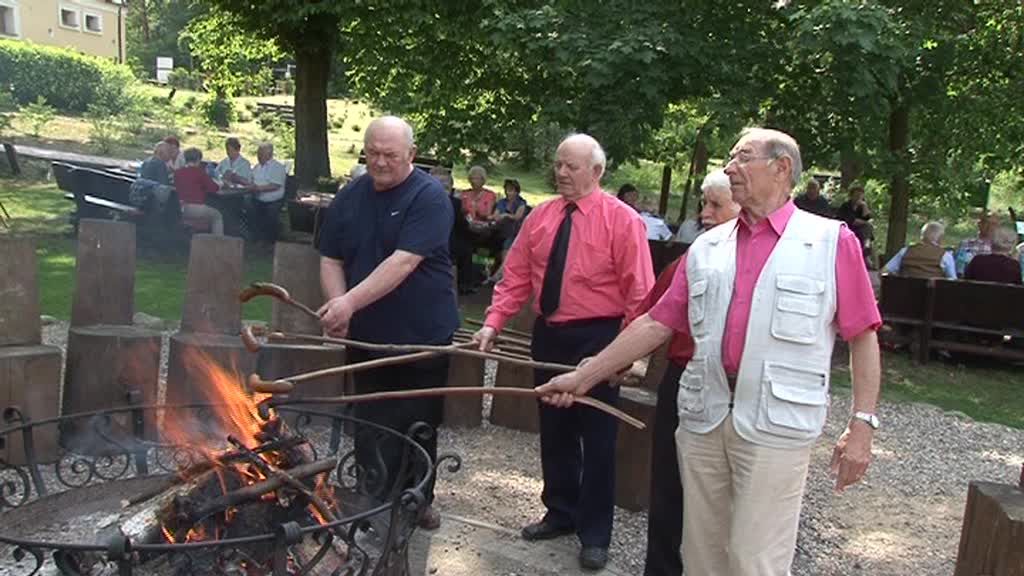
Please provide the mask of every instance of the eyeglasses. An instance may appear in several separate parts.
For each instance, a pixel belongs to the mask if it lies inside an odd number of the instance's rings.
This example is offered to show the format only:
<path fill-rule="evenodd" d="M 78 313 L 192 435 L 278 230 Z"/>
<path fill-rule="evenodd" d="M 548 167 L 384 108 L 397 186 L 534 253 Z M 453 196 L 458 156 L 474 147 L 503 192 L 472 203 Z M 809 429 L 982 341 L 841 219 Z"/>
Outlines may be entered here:
<path fill-rule="evenodd" d="M 755 160 L 764 159 L 771 161 L 775 159 L 775 156 L 765 155 L 758 155 L 746 150 L 742 150 L 729 155 L 728 163 L 735 163 L 740 165 L 744 165 Z"/>
<path fill-rule="evenodd" d="M 384 151 L 368 150 L 364 152 L 366 157 L 369 162 L 374 162 L 379 159 L 383 160 L 387 163 L 393 163 L 400 158 L 400 153 L 393 151 Z"/>

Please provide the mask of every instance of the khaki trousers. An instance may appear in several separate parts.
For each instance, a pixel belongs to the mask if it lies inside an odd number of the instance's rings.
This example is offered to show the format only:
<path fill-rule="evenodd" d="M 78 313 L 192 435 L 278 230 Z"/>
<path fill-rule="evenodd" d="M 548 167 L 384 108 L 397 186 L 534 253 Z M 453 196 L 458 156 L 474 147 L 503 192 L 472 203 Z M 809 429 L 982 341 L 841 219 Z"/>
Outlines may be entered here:
<path fill-rule="evenodd" d="M 682 554 L 686 576 L 787 576 L 793 560 L 801 505 L 812 447 L 789 449 L 771 448 L 752 443 L 738 436 L 730 414 L 722 424 L 708 434 L 696 434 L 679 427 L 675 435 L 684 497 Z"/>
<path fill-rule="evenodd" d="M 203 204 L 198 204 L 186 203 L 182 205 L 182 215 L 187 218 L 204 219 L 209 221 L 211 226 L 211 233 L 215 235 L 223 235 L 223 216 L 218 210 L 210 206 Z"/>

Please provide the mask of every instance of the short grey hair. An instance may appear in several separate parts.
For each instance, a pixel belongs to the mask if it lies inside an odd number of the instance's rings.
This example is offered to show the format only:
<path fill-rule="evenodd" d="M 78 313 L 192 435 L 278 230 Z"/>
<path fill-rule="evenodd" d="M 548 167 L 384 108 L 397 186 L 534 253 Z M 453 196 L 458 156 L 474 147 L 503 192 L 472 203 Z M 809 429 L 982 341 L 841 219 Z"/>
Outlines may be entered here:
<path fill-rule="evenodd" d="M 944 234 L 945 228 L 943 224 L 935 221 L 931 221 L 924 224 L 921 229 L 920 234 L 921 239 L 935 245 L 939 245 Z"/>
<path fill-rule="evenodd" d="M 781 131 L 757 127 L 745 128 L 741 133 L 740 137 L 752 136 L 764 144 L 765 153 L 772 159 L 786 157 L 790 158 L 792 167 L 790 180 L 791 188 L 796 188 L 801 178 L 803 170 L 799 146 L 793 137 Z"/>
<path fill-rule="evenodd" d="M 272 156 L 274 152 L 274 147 L 273 143 L 266 141 L 259 143 L 256 151 L 264 151 L 269 152 Z"/>
<path fill-rule="evenodd" d="M 1012 251 L 1017 241 L 1017 236 L 1014 231 L 1006 227 L 1000 226 L 993 233 L 991 243 L 993 253 L 1008 254 Z"/>
<path fill-rule="evenodd" d="M 487 173 L 486 169 L 482 166 L 478 165 L 474 165 L 468 169 L 467 177 L 471 177 L 477 175 L 481 176 L 485 181 L 487 178 Z"/>
<path fill-rule="evenodd" d="M 701 191 L 706 192 L 713 189 L 720 189 L 731 190 L 731 184 L 728 176 L 724 170 L 719 169 L 709 173 L 705 177 L 701 185 Z"/>
<path fill-rule="evenodd" d="M 596 139 L 589 135 L 584 133 L 571 133 L 563 139 L 559 145 L 559 148 L 566 143 L 570 141 L 580 141 L 585 142 L 591 145 L 591 166 L 600 166 L 603 174 L 607 161 L 605 152 L 600 144 Z"/>
<path fill-rule="evenodd" d="M 377 127 L 386 125 L 391 126 L 396 126 L 400 127 L 407 144 L 410 149 L 415 145 L 414 132 L 412 126 L 403 119 L 397 116 L 389 115 L 385 115 L 372 120 L 367 127 L 364 136 L 364 146 L 371 134 Z"/>

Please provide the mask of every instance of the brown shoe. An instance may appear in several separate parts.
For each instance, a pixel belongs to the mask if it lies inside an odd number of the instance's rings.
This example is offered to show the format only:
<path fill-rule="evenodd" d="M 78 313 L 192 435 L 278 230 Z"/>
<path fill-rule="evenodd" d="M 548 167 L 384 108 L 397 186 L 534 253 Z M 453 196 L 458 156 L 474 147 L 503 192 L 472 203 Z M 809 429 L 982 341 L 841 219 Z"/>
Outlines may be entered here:
<path fill-rule="evenodd" d="M 426 530 L 435 530 L 439 528 L 441 523 L 441 517 L 439 512 L 431 505 L 428 505 L 421 513 L 418 522 L 419 527 Z"/>

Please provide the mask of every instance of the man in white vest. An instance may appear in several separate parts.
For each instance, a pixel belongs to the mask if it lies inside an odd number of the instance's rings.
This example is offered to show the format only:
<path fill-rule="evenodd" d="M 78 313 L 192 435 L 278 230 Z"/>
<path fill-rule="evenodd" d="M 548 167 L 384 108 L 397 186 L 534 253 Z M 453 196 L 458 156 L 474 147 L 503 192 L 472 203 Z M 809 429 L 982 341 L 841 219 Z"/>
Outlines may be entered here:
<path fill-rule="evenodd" d="M 696 352 L 680 379 L 678 398 L 680 425 L 675 434 L 683 488 L 683 554 L 687 576 L 785 576 L 792 564 L 802 499 L 813 445 L 822 431 L 828 411 L 831 350 L 837 333 L 849 343 L 853 393 L 849 415 L 837 409 L 834 416 L 850 421 L 834 448 L 831 466 L 837 492 L 861 480 L 870 462 L 873 435 L 879 424 L 875 411 L 880 382 L 880 359 L 876 332 L 881 321 L 856 236 L 841 223 L 798 210 L 790 197 L 803 169 L 798 144 L 788 135 L 774 130 L 747 129 L 733 148 L 726 168 L 734 200 L 743 208 L 739 217 L 702 234 L 688 250 L 669 290 L 650 312 L 634 321 L 616 340 L 590 361 L 538 388 L 547 403 L 566 407 L 594 385 L 657 348 L 677 331 L 692 335 Z"/>

